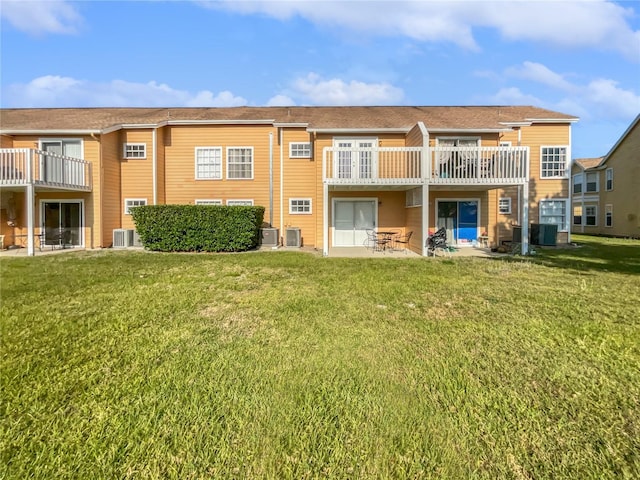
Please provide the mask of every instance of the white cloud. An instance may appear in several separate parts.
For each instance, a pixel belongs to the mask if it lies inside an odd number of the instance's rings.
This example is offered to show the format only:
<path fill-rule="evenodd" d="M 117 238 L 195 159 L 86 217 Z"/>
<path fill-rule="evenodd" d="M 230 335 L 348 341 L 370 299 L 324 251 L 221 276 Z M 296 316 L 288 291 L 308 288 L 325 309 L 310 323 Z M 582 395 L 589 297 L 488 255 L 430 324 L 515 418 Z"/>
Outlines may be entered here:
<path fill-rule="evenodd" d="M 266 106 L 292 106 L 296 105 L 295 101 L 288 96 L 282 94 L 278 94 L 267 101 Z"/>
<path fill-rule="evenodd" d="M 524 93 L 517 87 L 505 87 L 499 90 L 495 95 L 487 97 L 481 100 L 504 104 L 525 104 L 536 105 L 558 110 L 585 118 L 598 118 L 625 121 L 636 116 L 640 109 L 640 95 L 631 90 L 624 89 L 614 80 L 601 78 L 595 79 L 586 84 L 568 81 L 565 75 L 558 74 L 544 65 L 526 60 L 522 65 L 506 68 L 504 78 L 516 78 L 526 80 L 552 88 L 544 97 L 553 99 L 544 101 L 532 95 Z"/>
<path fill-rule="evenodd" d="M 206 90 L 195 93 L 174 89 L 167 85 L 155 82 L 139 83 L 116 80 L 109 82 L 93 82 L 66 77 L 49 75 L 34 79 L 26 84 L 14 84 L 9 86 L 3 96 L 6 107 L 148 107 L 178 106 L 199 107 L 217 107 L 242 106 L 248 104 L 247 100 L 228 91 L 222 91 L 217 94 Z"/>
<path fill-rule="evenodd" d="M 482 28 L 496 29 L 504 38 L 514 41 L 531 41 L 571 48 L 589 48 L 616 51 L 634 61 L 640 61 L 640 31 L 634 31 L 627 20 L 635 15 L 634 10 L 606 0 L 548 2 L 525 0 L 497 1 L 454 1 L 448 2 L 430 1 L 376 2 L 374 7 L 368 2 L 351 1 L 331 2 L 307 1 L 227 1 L 200 1 L 196 3 L 210 8 L 227 10 L 243 14 L 263 14 L 282 20 L 299 16 L 313 23 L 377 35 L 401 35 L 421 41 L 454 43 L 465 49 L 479 49 L 473 34 L 475 29 Z"/>
<path fill-rule="evenodd" d="M 401 103 L 405 93 L 401 89 L 387 83 L 367 83 L 355 80 L 347 81 L 338 78 L 324 79 L 312 72 L 305 76 L 298 78 L 291 83 L 291 97 L 302 99 L 300 103 L 318 105 L 334 105 L 338 106 L 349 105 L 388 105 Z"/>
<path fill-rule="evenodd" d="M 34 1 L 16 0 L 2 0 L 0 11 L 0 16 L 6 20 L 17 29 L 33 35 L 42 35 L 50 33 L 59 34 L 75 34 L 82 23 L 82 17 L 69 2 L 62 0 Z"/>

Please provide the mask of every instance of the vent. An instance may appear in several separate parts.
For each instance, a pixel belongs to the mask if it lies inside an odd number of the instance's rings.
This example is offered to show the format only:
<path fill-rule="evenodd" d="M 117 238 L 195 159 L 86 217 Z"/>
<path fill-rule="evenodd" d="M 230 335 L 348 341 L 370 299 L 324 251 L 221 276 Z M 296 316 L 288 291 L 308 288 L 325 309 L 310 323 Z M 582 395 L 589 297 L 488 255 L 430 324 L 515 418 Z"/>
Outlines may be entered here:
<path fill-rule="evenodd" d="M 286 247 L 301 247 L 301 232 L 299 227 L 286 228 Z"/>
<path fill-rule="evenodd" d="M 279 241 L 278 234 L 278 228 L 261 228 L 260 231 L 260 245 L 265 246 L 278 246 Z"/>
<path fill-rule="evenodd" d="M 113 248 L 125 248 L 129 247 L 133 245 L 133 234 L 134 230 L 118 229 L 113 229 Z"/>

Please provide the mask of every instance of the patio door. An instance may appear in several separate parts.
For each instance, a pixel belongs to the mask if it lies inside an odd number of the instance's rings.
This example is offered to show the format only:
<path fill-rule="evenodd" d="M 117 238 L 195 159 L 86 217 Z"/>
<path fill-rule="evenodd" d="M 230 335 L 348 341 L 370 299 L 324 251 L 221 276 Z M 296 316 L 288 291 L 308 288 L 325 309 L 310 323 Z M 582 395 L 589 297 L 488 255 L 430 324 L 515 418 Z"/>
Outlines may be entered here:
<path fill-rule="evenodd" d="M 58 245 L 63 246 L 83 246 L 82 232 L 83 222 L 83 203 L 80 201 L 66 201 L 46 200 L 41 203 L 42 230 L 44 233 L 44 244 L 54 246 Z"/>
<path fill-rule="evenodd" d="M 57 156 L 62 156 L 80 159 L 82 156 L 82 144 L 80 140 L 41 140 L 40 145 L 41 150 L 57 155 L 53 156 L 46 155 L 41 159 L 40 170 L 40 177 L 43 181 L 55 183 L 71 183 L 70 180 L 78 177 L 78 164 L 67 162 Z"/>
<path fill-rule="evenodd" d="M 342 139 L 334 141 L 334 145 L 340 149 L 345 150 L 338 150 L 334 170 L 337 174 L 338 178 L 374 178 L 376 170 L 375 163 L 374 146 L 378 144 L 376 139 Z"/>
<path fill-rule="evenodd" d="M 363 246 L 367 237 L 366 231 L 375 228 L 375 224 L 377 200 L 338 200 L 337 198 L 334 202 L 333 215 L 334 233 L 333 246 Z"/>
<path fill-rule="evenodd" d="M 457 200 L 453 201 L 445 200 L 439 200 L 437 203 L 437 228 L 445 228 L 447 232 L 447 243 L 462 246 L 469 246 L 474 244 L 478 237 L 479 204 L 479 200 Z"/>

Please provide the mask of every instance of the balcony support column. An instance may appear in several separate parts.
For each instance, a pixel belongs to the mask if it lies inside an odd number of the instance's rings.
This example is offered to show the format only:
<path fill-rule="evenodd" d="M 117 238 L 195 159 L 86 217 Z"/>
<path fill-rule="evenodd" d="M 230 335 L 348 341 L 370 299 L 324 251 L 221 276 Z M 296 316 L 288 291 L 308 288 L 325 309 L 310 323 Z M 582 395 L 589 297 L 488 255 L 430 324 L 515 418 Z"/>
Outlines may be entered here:
<path fill-rule="evenodd" d="M 328 226 L 329 218 L 329 190 L 327 182 L 323 182 L 323 221 L 322 225 L 323 233 L 323 256 L 328 256 L 329 252 L 328 240 L 328 236 L 329 224 Z"/>
<path fill-rule="evenodd" d="M 32 183 L 29 183 L 26 187 L 26 192 L 25 198 L 27 217 L 27 256 L 33 256 L 35 252 L 34 245 L 34 225 L 35 221 L 34 208 L 35 198 L 34 191 L 34 187 Z"/>
<path fill-rule="evenodd" d="M 521 249 L 521 255 L 527 255 L 529 248 L 529 183 L 527 180 L 522 186 L 522 216 Z"/>
<path fill-rule="evenodd" d="M 427 241 L 429 229 L 429 183 L 425 182 L 422 187 L 422 256 L 428 256 L 428 248 Z"/>

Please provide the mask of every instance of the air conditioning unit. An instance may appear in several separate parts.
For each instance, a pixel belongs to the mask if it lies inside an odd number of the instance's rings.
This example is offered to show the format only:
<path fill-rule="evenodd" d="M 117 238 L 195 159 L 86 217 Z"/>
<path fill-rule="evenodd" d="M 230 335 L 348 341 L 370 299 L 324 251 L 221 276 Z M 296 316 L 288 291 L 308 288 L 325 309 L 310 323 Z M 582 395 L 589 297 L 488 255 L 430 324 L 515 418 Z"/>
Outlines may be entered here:
<path fill-rule="evenodd" d="M 133 245 L 133 230 L 123 229 L 113 229 L 113 248 L 125 248 L 129 247 Z"/>
<path fill-rule="evenodd" d="M 286 228 L 285 241 L 285 245 L 288 247 L 301 247 L 301 232 L 300 228 L 295 227 Z"/>
<path fill-rule="evenodd" d="M 270 246 L 274 247 L 279 245 L 279 232 L 277 228 L 261 228 L 260 231 L 260 238 L 259 243 L 263 246 Z"/>

